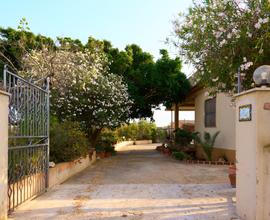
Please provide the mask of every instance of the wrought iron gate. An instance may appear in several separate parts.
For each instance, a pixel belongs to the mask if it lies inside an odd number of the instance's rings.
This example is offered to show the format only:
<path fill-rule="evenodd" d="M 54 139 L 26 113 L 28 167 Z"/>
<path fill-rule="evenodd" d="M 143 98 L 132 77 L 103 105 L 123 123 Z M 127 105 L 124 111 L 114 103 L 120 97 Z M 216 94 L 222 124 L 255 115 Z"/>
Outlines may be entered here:
<path fill-rule="evenodd" d="M 12 211 L 16 207 L 25 201 L 44 192 L 48 185 L 49 148 L 49 80 L 43 80 L 43 86 L 39 86 L 24 79 L 10 71 L 5 67 L 3 73 L 3 86 L 5 91 L 11 94 L 9 106 L 9 138 L 8 161 L 8 185 L 9 211 Z"/>

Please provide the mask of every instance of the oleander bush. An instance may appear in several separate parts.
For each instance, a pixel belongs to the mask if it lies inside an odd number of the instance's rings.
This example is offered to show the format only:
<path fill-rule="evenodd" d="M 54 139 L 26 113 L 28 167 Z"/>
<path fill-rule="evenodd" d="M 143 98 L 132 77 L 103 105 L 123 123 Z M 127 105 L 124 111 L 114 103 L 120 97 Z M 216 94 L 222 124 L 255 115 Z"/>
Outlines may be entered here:
<path fill-rule="evenodd" d="M 85 133 L 81 129 L 80 125 L 78 123 L 69 121 L 59 122 L 54 119 L 51 120 L 50 137 L 50 161 L 54 161 L 55 163 L 72 161 L 79 158 L 87 155 L 89 151 L 90 144 Z"/>

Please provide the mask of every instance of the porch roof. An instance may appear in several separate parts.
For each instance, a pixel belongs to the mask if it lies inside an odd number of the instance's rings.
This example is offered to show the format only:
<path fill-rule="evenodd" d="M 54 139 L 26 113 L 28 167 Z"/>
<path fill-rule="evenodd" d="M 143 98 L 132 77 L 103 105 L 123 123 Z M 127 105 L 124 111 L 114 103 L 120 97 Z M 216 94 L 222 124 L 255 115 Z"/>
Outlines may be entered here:
<path fill-rule="evenodd" d="M 179 111 L 195 111 L 195 99 L 197 92 L 203 89 L 204 88 L 200 85 L 196 85 L 192 87 L 189 93 L 183 102 L 179 103 L 178 102 Z M 166 108 L 166 111 L 174 111 L 175 109 L 175 104 L 173 104 L 171 108 Z"/>

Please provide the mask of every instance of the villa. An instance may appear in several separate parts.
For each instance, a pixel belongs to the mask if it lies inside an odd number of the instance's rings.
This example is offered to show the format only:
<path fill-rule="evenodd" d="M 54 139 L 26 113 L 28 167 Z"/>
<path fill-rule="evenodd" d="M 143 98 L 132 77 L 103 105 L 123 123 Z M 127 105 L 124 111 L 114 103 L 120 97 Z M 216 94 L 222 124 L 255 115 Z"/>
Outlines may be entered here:
<path fill-rule="evenodd" d="M 235 161 L 235 146 L 236 142 L 235 133 L 235 120 L 236 116 L 235 112 L 235 108 L 232 104 L 232 97 L 224 93 L 219 93 L 214 97 L 209 97 L 207 89 L 206 89 L 199 85 L 194 85 L 183 103 L 178 103 L 178 108 L 181 115 L 181 111 L 195 111 L 195 131 L 200 133 L 202 136 L 205 131 L 213 134 L 218 131 L 220 131 L 215 143 L 215 147 L 213 151 L 213 159 L 217 160 L 222 157 L 227 159 L 228 161 L 233 162 Z M 198 158 L 203 158 L 203 152 L 201 148 L 197 146 L 196 153 Z M 175 111 L 175 104 L 171 110 Z"/>

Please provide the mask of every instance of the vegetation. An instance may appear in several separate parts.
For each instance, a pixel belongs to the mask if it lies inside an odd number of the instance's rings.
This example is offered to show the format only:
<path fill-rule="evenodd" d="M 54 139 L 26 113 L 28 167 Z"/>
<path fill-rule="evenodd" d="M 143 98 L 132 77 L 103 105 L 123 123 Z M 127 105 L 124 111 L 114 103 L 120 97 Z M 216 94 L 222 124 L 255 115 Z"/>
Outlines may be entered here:
<path fill-rule="evenodd" d="M 108 129 L 105 129 L 105 131 L 104 129 L 99 137 L 98 142 L 99 143 L 103 142 L 102 143 L 103 146 L 112 146 L 117 143 L 117 139 L 116 132 Z"/>
<path fill-rule="evenodd" d="M 219 0 L 215 1 L 209 0 L 195 2 L 193 7 L 190 8 L 187 13 L 181 14 L 179 18 L 174 21 L 174 31 L 176 38 L 174 42 L 176 46 L 180 49 L 180 53 L 194 66 L 197 72 L 195 78 L 208 88 L 212 88 L 212 92 L 224 91 L 232 93 L 235 92 L 236 74 L 240 70 L 242 77 L 242 82 L 244 89 L 248 89 L 254 86 L 252 79 L 253 72 L 258 66 L 270 64 L 269 55 L 270 57 L 270 29 L 269 20 L 270 2 L 266 0 L 259 1 L 255 0 L 246 1 L 242 0 L 237 1 L 233 0 Z"/>
<path fill-rule="evenodd" d="M 57 163 L 62 162 L 66 162 L 74 160 L 87 155 L 89 151 L 89 146 L 90 144 L 85 134 L 81 129 L 79 123 L 67 121 L 59 123 L 56 119 L 52 119 L 51 123 L 50 134 L 50 160 Z"/>
<path fill-rule="evenodd" d="M 219 135 L 220 131 L 218 131 L 212 135 L 208 132 L 204 132 L 204 139 L 201 138 L 200 135 L 197 135 L 196 137 L 196 141 L 199 143 L 203 150 L 205 154 L 207 160 L 212 161 L 212 153 L 217 136 Z"/>
<path fill-rule="evenodd" d="M 129 99 L 127 88 L 121 77 L 117 75 L 108 73 L 107 60 L 104 54 L 97 51 L 74 52 L 65 50 L 65 45 L 55 50 L 50 50 L 46 48 L 38 51 L 33 51 L 23 58 L 24 71 L 20 73 L 30 77 L 34 80 L 48 76 L 51 78 L 51 92 L 52 96 L 51 101 L 51 112 L 61 120 L 69 120 L 79 122 L 82 127 L 87 134 L 91 143 L 92 147 L 95 147 L 97 139 L 103 128 L 115 128 L 128 119 L 130 107 L 132 103 Z"/>
<path fill-rule="evenodd" d="M 182 161 L 183 160 L 192 159 L 192 157 L 186 153 L 181 151 L 180 152 L 176 152 L 176 151 L 172 153 L 172 156 L 176 159 Z"/>
<path fill-rule="evenodd" d="M 50 38 L 40 35 L 35 35 L 28 30 L 27 23 L 24 19 L 18 31 L 11 28 L 6 29 L 0 28 L 0 48 L 3 53 L 0 53 L 0 58 L 11 65 L 15 71 L 22 71 L 26 65 L 22 63 L 26 54 L 28 55 L 34 52 L 39 57 L 45 56 L 45 60 L 52 59 L 46 66 L 46 73 L 54 74 L 54 71 L 49 64 L 51 64 L 53 60 L 58 61 L 62 55 L 67 60 L 69 64 L 64 66 L 66 71 L 71 72 L 77 64 L 83 70 L 89 70 L 95 60 L 88 59 L 88 54 L 91 54 L 90 58 L 97 54 L 97 64 L 100 60 L 103 63 L 102 68 L 108 72 L 122 77 L 124 82 L 127 86 L 130 99 L 133 103 L 129 112 L 129 118 L 133 119 L 153 117 L 153 108 L 157 108 L 161 104 L 170 105 L 175 101 L 181 102 L 189 89 L 190 85 L 185 75 L 181 72 L 182 64 L 180 58 L 171 59 L 166 50 L 161 50 L 161 58 L 155 62 L 152 55 L 142 50 L 138 45 L 132 44 L 126 46 L 125 50 L 121 51 L 113 47 L 110 42 L 105 40 L 101 41 L 90 37 L 85 45 L 78 40 L 67 37 L 59 38 L 55 42 Z M 78 60 L 78 55 L 82 59 L 90 62 L 86 69 Z M 75 55 L 75 66 L 70 62 Z M 43 48 L 47 48 L 50 53 L 46 54 Z M 30 58 L 33 63 L 37 60 Z M 59 63 L 58 67 L 64 68 Z M 59 54 L 59 49 L 63 49 Z M 83 56 L 86 52 L 86 57 Z M 54 57 L 56 52 L 56 59 Z M 69 70 L 70 65 L 72 68 Z"/>
<path fill-rule="evenodd" d="M 157 129 L 156 125 L 154 123 L 146 121 L 147 120 L 139 120 L 141 121 L 131 123 L 129 124 L 125 124 L 118 128 L 116 131 L 118 138 L 118 140 L 152 140 L 154 143 L 159 137 L 158 136 L 160 133 L 161 137 L 160 138 L 163 138 L 163 132 Z"/>
<path fill-rule="evenodd" d="M 22 19 L 17 30 L 10 28 L 0 28 L 0 59 L 9 64 L 11 69 L 34 83 L 41 82 L 46 78 L 50 77 L 51 95 L 51 114 L 59 120 L 52 127 L 51 134 L 53 138 L 51 143 L 52 149 L 52 157 L 56 162 L 74 158 L 85 154 L 84 148 L 89 142 L 92 147 L 102 148 L 106 145 L 111 146 L 108 141 L 109 137 L 99 136 L 104 129 L 114 129 L 127 122 L 131 119 L 152 118 L 153 114 L 152 110 L 161 104 L 170 105 L 175 102 L 182 102 L 190 87 L 189 82 L 181 71 L 182 63 L 179 58 L 171 59 L 166 50 L 160 50 L 161 58 L 155 62 L 152 55 L 144 51 L 136 44 L 129 45 L 122 51 L 112 47 L 111 43 L 105 40 L 100 41 L 90 37 L 85 45 L 79 40 L 67 37 L 59 38 L 55 41 L 48 37 L 31 33 L 26 20 Z M 155 124 L 142 120 L 137 123 L 122 126 L 117 133 L 121 138 L 134 140 L 149 139 L 155 141 L 164 134 L 161 130 L 157 130 Z M 69 145 L 65 153 L 57 157 L 55 152 L 59 153 Z M 57 142 L 62 134 L 64 137 L 62 143 Z M 73 136 L 78 132 L 78 143 Z M 66 128 L 68 133 L 63 134 Z M 82 148 L 77 147 L 82 144 Z M 88 138 L 87 142 L 84 137 Z"/>
<path fill-rule="evenodd" d="M 192 140 L 194 140 L 197 133 L 191 132 L 185 129 L 177 129 L 175 132 L 175 144 L 179 145 L 183 147 L 187 147 L 191 144 Z"/>

